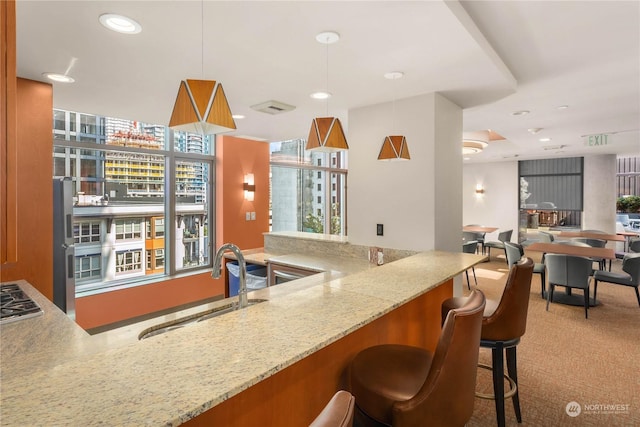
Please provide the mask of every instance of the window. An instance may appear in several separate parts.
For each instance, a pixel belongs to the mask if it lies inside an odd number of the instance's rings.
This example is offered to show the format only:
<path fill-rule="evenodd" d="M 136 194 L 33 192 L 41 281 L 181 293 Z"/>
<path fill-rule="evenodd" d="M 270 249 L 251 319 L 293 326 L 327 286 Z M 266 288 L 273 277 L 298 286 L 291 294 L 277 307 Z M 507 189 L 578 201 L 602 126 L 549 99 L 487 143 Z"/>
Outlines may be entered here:
<path fill-rule="evenodd" d="M 124 220 L 116 220 L 116 240 L 141 239 L 141 221 L 138 219 L 128 219 Z"/>
<path fill-rule="evenodd" d="M 215 198 L 211 178 L 215 175 L 212 137 L 174 131 L 162 125 L 149 124 L 127 119 L 123 119 L 55 109 L 53 113 L 53 164 L 54 178 L 70 177 L 74 185 L 74 236 L 82 252 L 82 262 L 79 256 L 76 261 L 76 276 L 82 279 L 76 290 L 77 294 L 110 288 L 125 283 L 129 286 L 148 283 L 155 280 L 157 275 L 172 276 L 185 270 L 198 270 L 211 266 L 210 248 L 213 231 L 208 225 L 212 216 L 211 201 Z"/>
<path fill-rule="evenodd" d="M 146 250 L 146 269 L 151 271 L 155 270 L 162 269 L 164 265 L 164 249 L 157 249 L 153 250 Z"/>
<path fill-rule="evenodd" d="M 91 254 L 89 255 L 75 256 L 75 276 L 76 280 L 79 280 L 91 278 L 100 278 L 101 274 L 101 254 Z"/>
<path fill-rule="evenodd" d="M 121 273 L 137 272 L 142 270 L 141 257 L 141 250 L 131 250 L 127 251 L 116 251 L 116 274 Z"/>
<path fill-rule="evenodd" d="M 164 236 L 164 218 L 154 218 L 154 234 L 155 238 L 165 237 Z"/>
<path fill-rule="evenodd" d="M 271 143 L 271 231 L 300 231 L 346 235 L 345 227 L 346 203 L 345 195 L 347 170 L 346 166 L 347 152 L 327 153 L 303 150 L 306 143 L 303 139 Z"/>
<path fill-rule="evenodd" d="M 76 244 L 101 242 L 100 221 L 88 221 L 86 222 L 78 222 L 74 223 L 74 241 Z"/>

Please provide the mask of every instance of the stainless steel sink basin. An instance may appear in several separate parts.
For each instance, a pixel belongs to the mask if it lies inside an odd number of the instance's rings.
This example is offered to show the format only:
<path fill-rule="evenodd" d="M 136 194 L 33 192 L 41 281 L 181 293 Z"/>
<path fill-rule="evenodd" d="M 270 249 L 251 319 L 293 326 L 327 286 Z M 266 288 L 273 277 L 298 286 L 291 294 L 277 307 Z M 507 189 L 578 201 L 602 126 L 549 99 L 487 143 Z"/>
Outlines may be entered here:
<path fill-rule="evenodd" d="M 145 339 L 157 335 L 187 326 L 191 324 L 217 317 L 239 309 L 237 300 L 235 302 L 218 307 L 171 321 L 149 327 L 141 332 L 138 337 L 139 340 Z M 248 307 L 268 300 L 263 299 L 248 299 Z"/>

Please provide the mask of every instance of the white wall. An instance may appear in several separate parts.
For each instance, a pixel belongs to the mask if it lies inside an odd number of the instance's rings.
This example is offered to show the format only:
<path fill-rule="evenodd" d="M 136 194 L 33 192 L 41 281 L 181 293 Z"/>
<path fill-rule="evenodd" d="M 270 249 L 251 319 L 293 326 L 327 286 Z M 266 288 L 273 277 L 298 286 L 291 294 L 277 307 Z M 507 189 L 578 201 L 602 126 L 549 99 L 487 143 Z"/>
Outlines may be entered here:
<path fill-rule="evenodd" d="M 515 230 L 511 241 L 517 241 L 518 219 L 518 161 L 471 164 L 464 164 L 463 169 L 463 224 L 473 223 Z M 615 232 L 615 210 L 616 192 L 615 188 L 616 166 L 616 156 L 612 155 L 584 156 L 584 191 L 582 225 L 582 229 L 597 229 L 613 233 Z M 486 192 L 481 196 L 476 196 L 474 188 L 481 183 Z M 496 240 L 498 232 L 486 236 L 487 240 Z"/>
<path fill-rule="evenodd" d="M 616 208 L 616 173 L 617 169 L 616 160 L 616 155 L 584 156 L 584 182 L 582 226 L 583 229 L 595 229 L 604 231 L 615 234 Z"/>
<path fill-rule="evenodd" d="M 507 162 L 499 162 L 468 164 L 463 165 L 462 197 L 463 203 L 463 224 L 479 224 L 488 226 L 499 227 L 498 231 L 486 235 L 485 241 L 497 240 L 499 231 L 513 229 L 512 241 L 517 243 L 518 235 L 518 194 L 519 190 L 518 175 L 518 164 L 516 160 Z M 483 194 L 477 195 L 475 191 L 478 183 L 485 189 Z"/>
<path fill-rule="evenodd" d="M 459 239 L 461 222 L 460 213 L 462 204 L 460 195 L 461 165 L 460 143 L 462 134 L 462 113 L 460 108 L 440 95 L 434 93 L 395 101 L 395 115 L 391 103 L 368 106 L 350 110 L 348 131 L 349 155 L 348 196 L 347 217 L 349 241 L 355 244 L 414 250 L 446 249 L 459 251 Z M 377 157 L 385 135 L 400 134 L 406 136 L 411 159 L 407 161 L 378 161 Z M 384 236 L 376 236 L 376 224 L 384 224 Z"/>

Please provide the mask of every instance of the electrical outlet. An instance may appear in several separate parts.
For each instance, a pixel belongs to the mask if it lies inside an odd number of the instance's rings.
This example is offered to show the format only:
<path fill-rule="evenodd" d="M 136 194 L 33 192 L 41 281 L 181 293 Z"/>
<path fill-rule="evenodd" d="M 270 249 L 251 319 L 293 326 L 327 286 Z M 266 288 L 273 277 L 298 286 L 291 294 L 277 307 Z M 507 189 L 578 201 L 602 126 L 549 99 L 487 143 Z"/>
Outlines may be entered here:
<path fill-rule="evenodd" d="M 377 230 L 376 232 L 377 236 L 383 236 L 384 232 L 384 228 L 383 224 L 377 224 Z"/>
<path fill-rule="evenodd" d="M 251 220 L 256 220 L 256 212 L 251 212 L 250 214 Z"/>
<path fill-rule="evenodd" d="M 247 211 L 245 214 L 245 219 L 246 221 L 250 221 L 251 219 L 251 213 Z"/>

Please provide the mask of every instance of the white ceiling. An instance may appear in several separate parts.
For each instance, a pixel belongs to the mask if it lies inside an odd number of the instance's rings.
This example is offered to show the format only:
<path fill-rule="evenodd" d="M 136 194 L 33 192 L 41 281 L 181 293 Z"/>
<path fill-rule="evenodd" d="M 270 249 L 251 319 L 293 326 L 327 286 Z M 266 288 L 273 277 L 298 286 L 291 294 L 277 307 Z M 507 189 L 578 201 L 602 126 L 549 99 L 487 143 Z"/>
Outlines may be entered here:
<path fill-rule="evenodd" d="M 180 81 L 187 78 L 218 80 L 223 85 L 233 113 L 245 115 L 231 135 L 252 137 L 269 141 L 306 137 L 313 117 L 329 114 L 341 117 L 348 130 L 348 109 L 437 91 L 464 108 L 464 131 L 491 129 L 506 137 L 506 141 L 492 142 L 484 152 L 472 156 L 470 162 L 502 160 L 511 155 L 527 158 L 612 153 L 640 155 L 640 2 L 544 1 L 355 1 L 351 2 L 305 1 L 35 1 L 17 0 L 18 76 L 43 81 L 42 72 L 68 73 L 77 81 L 70 85 L 54 83 L 54 107 L 167 125 Z M 124 35 L 102 28 L 97 18 L 104 13 L 117 13 L 136 19 L 144 28 L 139 35 Z M 251 105 L 274 100 L 297 106 L 294 111 L 276 116 L 250 110 Z M 342 40 L 327 47 L 314 40 L 317 33 L 328 30 L 339 32 Z M 610 133 L 608 146 L 586 146 L 584 135 Z M 333 95 L 328 103 L 310 98 L 310 93 L 328 88 Z M 406 77 L 393 81 L 383 79 L 384 72 L 403 71 Z M 527 116 L 512 116 L 515 110 L 530 110 Z M 543 150 L 544 146 L 564 145 L 563 149 Z M 535 136 L 527 128 L 544 128 Z M 544 135 L 552 138 L 552 142 L 538 142 Z"/>

